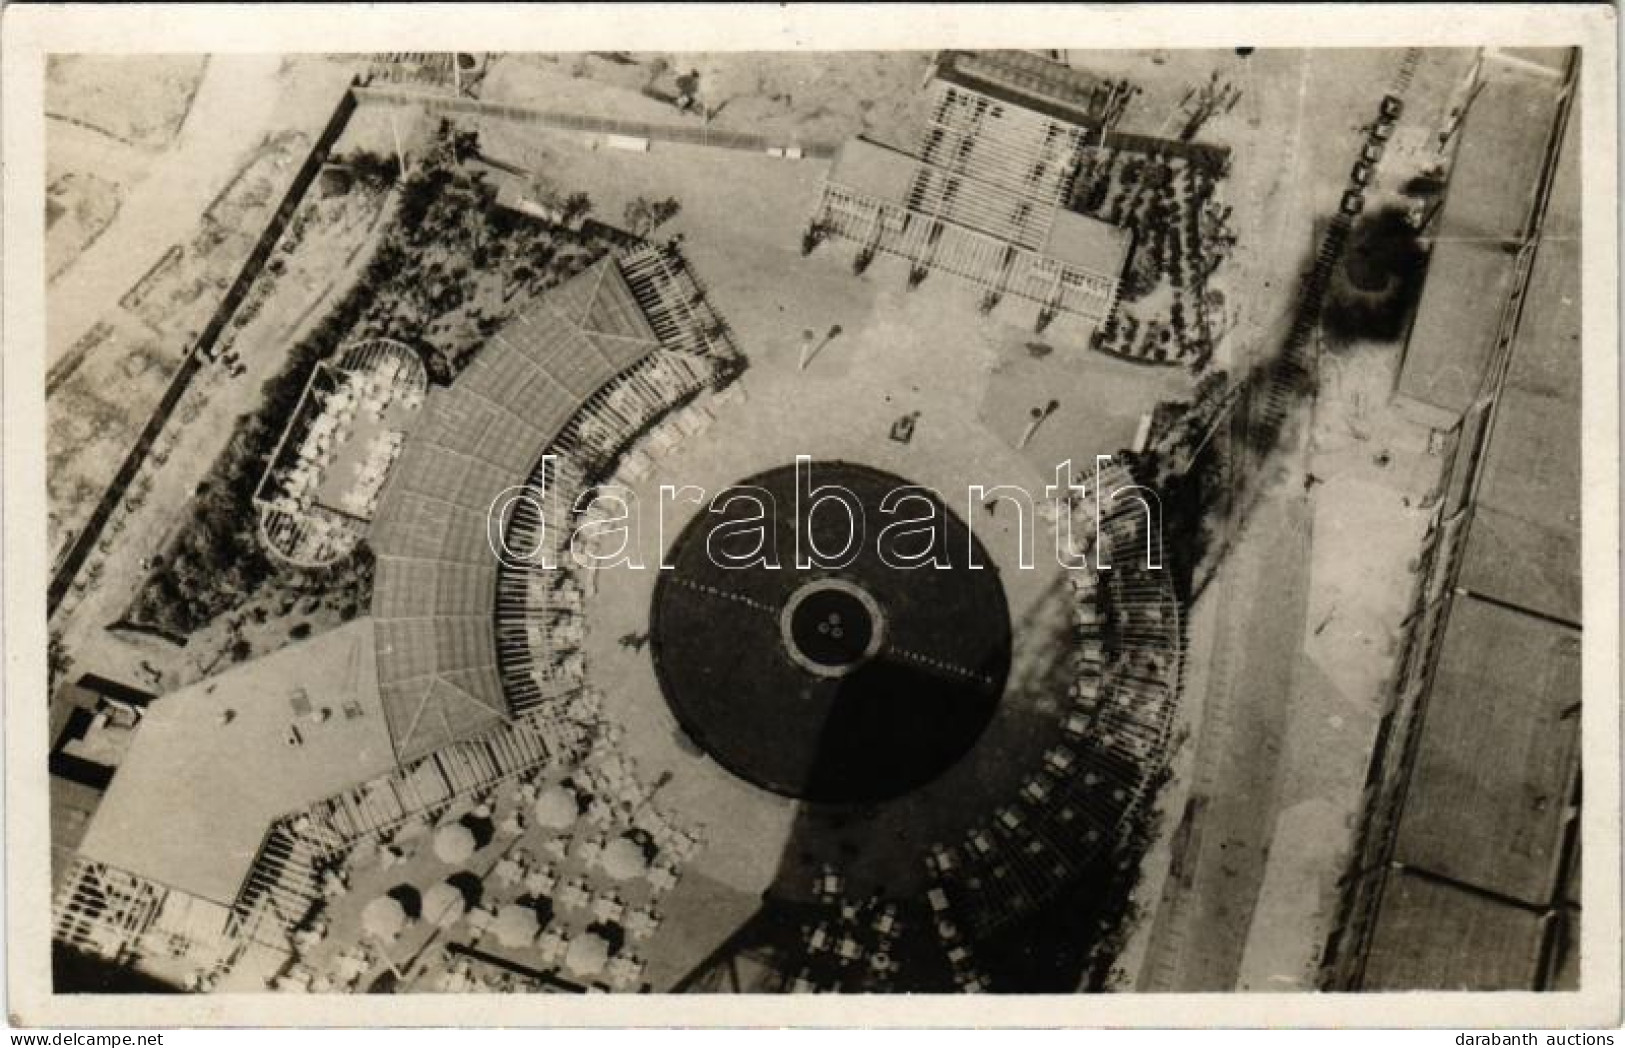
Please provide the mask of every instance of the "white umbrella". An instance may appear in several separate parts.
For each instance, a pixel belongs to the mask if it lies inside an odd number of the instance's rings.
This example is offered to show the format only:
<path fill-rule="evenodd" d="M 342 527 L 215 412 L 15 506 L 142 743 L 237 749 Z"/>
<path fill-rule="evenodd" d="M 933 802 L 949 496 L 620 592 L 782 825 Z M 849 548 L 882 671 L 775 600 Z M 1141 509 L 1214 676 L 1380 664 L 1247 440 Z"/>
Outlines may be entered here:
<path fill-rule="evenodd" d="M 374 937 L 385 940 L 392 940 L 401 932 L 407 921 L 407 915 L 401 903 L 391 896 L 385 895 L 376 898 L 367 904 L 362 913 L 362 923 L 365 930 Z"/>
<path fill-rule="evenodd" d="M 604 871 L 617 881 L 626 881 L 643 874 L 648 869 L 648 861 L 642 849 L 629 838 L 622 836 L 609 843 L 604 849 L 600 861 Z"/>
<path fill-rule="evenodd" d="M 466 910 L 466 901 L 461 891 L 454 885 L 447 881 L 442 881 L 429 889 L 423 900 L 424 914 L 438 926 L 442 928 L 449 927 L 462 917 Z"/>
<path fill-rule="evenodd" d="M 580 936 L 570 944 L 565 957 L 565 965 L 570 971 L 583 976 L 595 975 L 603 969 L 608 960 L 609 952 L 609 945 L 603 938 L 595 934 L 588 933 Z"/>
<path fill-rule="evenodd" d="M 439 828 L 435 835 L 433 845 L 435 855 L 444 863 L 454 865 L 465 862 L 476 851 L 476 842 L 473 832 L 465 825 L 460 822 L 455 822 Z"/>
<path fill-rule="evenodd" d="M 574 825 L 578 815 L 578 805 L 572 794 L 561 786 L 555 785 L 544 790 L 538 798 L 534 806 L 534 812 L 537 822 L 544 827 L 555 830 L 564 830 Z"/>
<path fill-rule="evenodd" d="M 498 913 L 493 929 L 499 943 L 507 948 L 518 948 L 530 945 L 535 938 L 539 929 L 539 921 L 534 909 L 513 902 L 502 907 Z"/>

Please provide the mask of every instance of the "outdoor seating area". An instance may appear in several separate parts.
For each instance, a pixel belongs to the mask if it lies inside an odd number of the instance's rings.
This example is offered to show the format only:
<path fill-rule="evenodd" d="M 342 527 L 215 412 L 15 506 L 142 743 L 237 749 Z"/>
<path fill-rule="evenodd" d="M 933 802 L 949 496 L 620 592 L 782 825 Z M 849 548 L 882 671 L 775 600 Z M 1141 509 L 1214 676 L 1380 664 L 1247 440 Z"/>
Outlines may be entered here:
<path fill-rule="evenodd" d="M 664 922 L 661 903 L 702 841 L 657 808 L 623 759 L 608 749 L 596 749 L 574 766 L 545 762 L 467 793 L 433 811 L 416 812 L 385 830 L 350 841 L 345 848 L 309 855 L 305 868 L 319 897 L 306 896 L 307 909 L 287 935 L 290 960 L 271 985 L 289 993 L 356 989 L 386 975 L 407 989 L 440 992 L 485 988 L 631 992 L 641 987 L 644 946 Z M 292 821 L 307 842 L 320 831 L 302 816 Z M 282 913 L 294 912 L 286 895 L 271 907 Z"/>
<path fill-rule="evenodd" d="M 705 836 L 661 808 L 620 747 L 622 726 L 608 719 L 584 652 L 596 575 L 573 558 L 569 539 L 600 510 L 575 511 L 598 486 L 643 482 L 663 458 L 712 427 L 719 407 L 744 396 L 725 326 L 705 319 L 704 299 L 673 252 L 649 249 L 617 261 L 553 307 L 580 327 L 524 322 L 505 330 L 462 376 L 411 435 L 376 429 L 353 443 L 351 492 L 381 503 L 375 604 L 380 688 L 398 766 L 273 823 L 233 905 L 219 909 L 219 927 L 179 936 L 159 918 L 170 892 L 134 878 L 118 907 L 66 906 L 82 927 L 63 934 L 120 956 L 183 956 L 192 985 L 214 986 L 246 948 L 259 951 L 255 978 L 278 991 L 319 993 L 368 990 L 577 992 L 642 990 L 667 901 Z M 1138 569 L 1160 537 L 1132 498 L 1110 501 L 1100 526 L 1112 572 L 1070 572 L 1072 678 L 1039 761 L 957 835 L 927 847 L 928 886 L 912 896 L 851 896 L 841 868 L 820 869 L 792 959 L 777 969 L 787 990 L 825 992 L 952 985 L 968 993 L 989 988 L 973 944 L 1038 910 L 1100 858 L 1140 802 L 1169 731 L 1180 666 L 1180 614 L 1164 573 Z M 418 403 L 398 388 L 404 369 L 382 365 L 361 379 L 310 394 L 322 410 L 301 433 L 298 455 L 304 462 L 358 432 L 364 416 Z M 523 477 L 534 497 L 514 503 L 500 534 L 518 560 L 491 568 L 482 498 Z M 617 372 L 598 344 L 609 326 L 633 331 L 641 316 L 665 336 L 626 353 Z M 1073 504 L 1073 535 L 1095 536 L 1094 502 Z M 547 404 L 495 400 L 545 390 Z M 321 502 L 320 487 L 310 490 L 312 512 L 343 514 Z M 1107 491 L 1133 482 L 1121 469 L 1105 478 Z M 396 453 L 408 457 L 389 485 L 383 479 Z M 536 425 L 493 425 L 495 411 Z M 105 893 L 86 873 L 84 898 Z M 593 388 L 574 402 L 560 391 Z"/>
<path fill-rule="evenodd" d="M 812 891 L 820 904 L 815 918 L 800 926 L 799 959 L 792 976 L 787 968 L 785 990 L 792 993 L 883 992 L 897 988 L 897 979 L 902 972 L 899 945 L 905 933 L 914 926 L 915 918 L 903 916 L 901 903 L 878 893 L 857 900 L 844 895 L 844 878 L 828 864 L 815 877 Z"/>
<path fill-rule="evenodd" d="M 539 717 L 521 717 L 486 735 L 454 745 L 290 815 L 273 826 L 234 906 L 244 925 L 269 942 L 287 942 L 334 899 L 348 895 L 351 886 L 342 866 L 348 857 L 376 854 L 381 865 L 399 864 L 406 857 L 402 842 L 416 841 L 434 821 L 468 803 L 468 799 L 536 769 L 551 760 L 570 759 L 580 745 L 580 738 Z M 447 841 L 442 848 L 459 847 Z"/>
<path fill-rule="evenodd" d="M 945 958 L 948 971 L 927 973 L 924 978 L 949 978 L 960 992 L 984 992 L 991 984 L 975 950 L 988 936 L 1036 914 L 1079 877 L 1117 860 L 1113 851 L 1157 774 L 1172 726 L 1182 663 L 1182 635 L 1177 601 L 1165 572 L 1147 568 L 1147 554 L 1160 555 L 1159 526 L 1132 497 L 1133 477 L 1116 466 L 1100 478 L 1107 497 L 1100 530 L 1106 549 L 1088 551 L 1111 565 L 1111 571 L 1078 570 L 1068 573 L 1071 618 L 1070 685 L 1055 713 L 1054 740 L 1008 798 L 971 820 L 961 837 L 928 843 L 922 860 L 928 876 L 922 898 L 848 900 L 844 875 L 832 865 L 818 870 L 809 886 L 824 918 L 803 923 L 796 961 L 784 971 L 789 992 L 868 991 L 908 985 L 913 973 L 898 959 L 922 954 L 899 939 L 910 926 L 930 942 L 930 964 Z M 1073 535 L 1094 537 L 1097 502 L 1091 497 L 1072 506 Z"/>
<path fill-rule="evenodd" d="M 679 882 L 702 837 L 658 807 L 631 765 L 612 748 L 619 733 L 599 723 L 595 695 L 583 689 L 564 709 L 536 708 L 274 820 L 229 906 L 84 858 L 67 875 L 55 905 L 57 940 L 120 963 L 136 965 L 189 989 L 262 989 L 317 993 L 367 990 L 383 979 L 415 985 L 464 978 L 547 988 L 637 989 L 642 983 L 645 949 L 665 921 L 661 901 Z M 488 960 L 463 953 L 456 975 L 421 964 L 442 942 L 477 947 Z M 553 973 L 537 983 L 528 972 Z"/>
<path fill-rule="evenodd" d="M 387 339 L 374 339 L 349 347 L 336 364 L 318 363 L 290 423 L 270 461 L 255 496 L 262 539 L 273 554 L 295 565 L 309 567 L 332 563 L 348 554 L 365 533 L 378 508 L 381 492 L 427 392 L 427 374 L 417 354 L 407 346 Z"/>
<path fill-rule="evenodd" d="M 679 255 L 646 247 L 623 258 L 619 264 L 639 309 L 660 336 L 661 346 L 590 396 L 546 450 L 528 484 L 533 497 L 515 502 L 505 530 L 506 549 L 523 556 L 524 564 L 504 563 L 499 575 L 497 601 L 497 650 L 506 694 L 513 709 L 528 710 L 547 703 L 579 713 L 592 703 L 582 692 L 586 669 L 581 649 L 587 627 L 582 612 L 583 596 L 593 590 L 593 571 L 581 567 L 569 546 L 578 526 L 602 518 L 604 511 L 592 500 L 583 515 L 575 512 L 592 486 L 623 487 L 646 478 L 656 458 L 710 427 L 713 407 L 743 395 L 738 385 L 725 385 L 740 358 Z M 719 386 L 723 389 L 704 398 L 700 393 Z M 582 555 L 604 552 L 592 547 L 579 551 Z"/>
<path fill-rule="evenodd" d="M 1049 220 L 1066 195 L 1078 152 L 1086 137 L 1084 129 L 1056 121 L 1034 111 L 996 101 L 973 90 L 938 79 L 931 84 L 929 121 L 921 141 L 922 170 L 908 201 L 912 209 L 928 212 L 952 211 L 955 206 L 978 210 L 980 221 L 967 222 L 1027 248 L 1041 249 L 1047 238 Z M 985 184 L 985 197 L 955 196 L 955 184 L 966 178 Z"/>
<path fill-rule="evenodd" d="M 1119 845 L 1123 826 L 1133 817 L 1153 778 L 1172 729 L 1183 659 L 1179 607 L 1166 572 L 1148 568 L 1148 554 L 1160 558 L 1160 526 L 1132 495 L 1133 477 L 1116 465 L 1098 483 L 1109 496 L 1101 508 L 1092 496 L 1073 506 L 1073 535 L 1093 537 L 1097 510 L 1105 549 L 1092 550 L 1098 566 L 1103 555 L 1111 570 L 1068 572 L 1072 595 L 1072 680 L 1058 714 L 1058 738 L 1008 801 L 974 823 L 961 840 L 932 843 L 924 861 L 943 905 L 932 909 L 951 910 L 950 927 L 981 936 L 1035 912 L 1072 878 L 1102 859 L 1102 848 Z"/>

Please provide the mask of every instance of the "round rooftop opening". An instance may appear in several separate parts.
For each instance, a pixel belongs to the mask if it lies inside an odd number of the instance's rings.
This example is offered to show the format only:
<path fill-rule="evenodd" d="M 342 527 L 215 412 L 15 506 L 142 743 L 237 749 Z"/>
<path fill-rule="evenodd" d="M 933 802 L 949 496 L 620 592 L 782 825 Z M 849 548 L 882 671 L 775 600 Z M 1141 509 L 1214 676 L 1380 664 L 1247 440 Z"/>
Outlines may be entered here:
<path fill-rule="evenodd" d="M 857 669 L 878 652 L 883 636 L 884 619 L 880 609 L 872 597 L 858 586 L 841 579 L 821 579 L 806 583 L 793 594 L 781 613 L 781 637 L 790 657 L 808 671 L 821 676 L 842 676 Z"/>

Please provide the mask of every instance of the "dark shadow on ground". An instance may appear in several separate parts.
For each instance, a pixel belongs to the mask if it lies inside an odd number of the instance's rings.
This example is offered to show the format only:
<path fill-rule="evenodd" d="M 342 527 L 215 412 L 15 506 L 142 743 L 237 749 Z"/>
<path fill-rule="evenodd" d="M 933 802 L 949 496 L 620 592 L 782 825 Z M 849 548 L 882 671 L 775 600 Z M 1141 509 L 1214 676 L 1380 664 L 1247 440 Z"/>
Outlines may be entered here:
<path fill-rule="evenodd" d="M 178 994 L 184 992 L 179 988 L 131 967 L 118 964 L 59 943 L 52 944 L 53 991 L 60 994 Z"/>
<path fill-rule="evenodd" d="M 685 573 L 683 549 L 697 541 L 690 535 L 673 546 L 676 569 L 654 596 L 651 645 L 663 689 L 692 688 L 695 696 L 671 702 L 690 736 L 733 772 L 763 787 L 803 799 L 774 877 L 754 915 L 674 985 L 654 988 L 682 992 L 955 992 L 973 971 L 982 990 L 993 992 L 1074 992 L 1101 987 L 1121 944 L 1146 833 L 1138 816 L 1118 821 L 1124 798 L 1104 801 L 1101 843 L 1054 881 L 1032 888 L 1032 869 L 1018 870 L 1011 880 L 1028 878 L 1019 912 L 937 911 L 924 861 L 939 829 L 926 838 L 900 835 L 899 822 L 930 793 L 924 783 L 950 773 L 966 810 L 952 813 L 940 842 L 957 849 L 975 831 L 1011 859 L 1034 838 L 1002 831 L 991 819 L 1000 808 L 1016 808 L 1026 765 L 1011 770 L 1012 752 L 988 745 L 983 729 L 1001 702 L 1027 762 L 1064 745 L 1076 755 L 1075 777 L 1098 774 L 1106 784 L 1144 778 L 1116 747 L 1086 732 L 1064 735 L 1068 686 L 1076 676 L 1070 588 L 1059 575 L 1049 594 L 1013 625 L 997 571 L 968 569 L 962 553 L 947 570 L 930 569 L 924 598 L 860 567 L 840 574 L 880 596 L 888 614 L 886 646 L 859 670 L 830 681 L 785 657 L 779 623 L 785 598 L 798 589 L 798 572 L 769 575 Z M 877 882 L 854 874 L 871 848 L 906 851 L 909 884 Z M 846 464 L 832 464 L 833 475 L 859 491 L 865 484 Z M 1038 638 L 1013 665 L 1011 636 Z M 1053 847 L 1042 843 L 1033 864 L 1060 859 Z M 971 602 L 955 595 L 962 585 L 984 595 Z M 949 544 L 965 549 L 960 531 Z"/>
<path fill-rule="evenodd" d="M 1329 283 L 1322 321 L 1330 346 L 1337 347 L 1356 341 L 1393 341 L 1401 338 L 1418 300 L 1426 273 L 1428 256 L 1402 208 L 1390 207 L 1361 217 L 1354 225 L 1347 248 Z"/>

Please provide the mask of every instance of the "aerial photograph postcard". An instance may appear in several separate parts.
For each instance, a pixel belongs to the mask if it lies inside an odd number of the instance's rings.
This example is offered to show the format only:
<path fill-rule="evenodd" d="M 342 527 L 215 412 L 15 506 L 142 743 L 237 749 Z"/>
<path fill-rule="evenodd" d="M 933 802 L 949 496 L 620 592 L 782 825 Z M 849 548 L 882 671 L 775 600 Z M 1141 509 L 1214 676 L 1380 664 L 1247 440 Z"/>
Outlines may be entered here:
<path fill-rule="evenodd" d="M 35 894 L 10 917 L 52 1013 L 225 994 L 271 1025 L 317 999 L 345 1026 L 391 1004 L 476 1001 L 473 1026 L 645 994 L 650 1017 L 673 996 L 859 995 L 825 1021 L 925 995 L 1051 995 L 1154 1017 L 1181 993 L 1328 1003 L 1386 991 L 1533 991 L 1531 1009 L 1618 991 L 1617 437 L 1613 264 L 1613 25 L 1583 9 L 1545 34 L 1407 15 L 1373 44 L 1315 13 L 1285 42 L 1258 11 L 1191 42 L 1028 12 L 1019 36 L 930 26 L 853 47 L 769 35 L 654 48 L 660 7 L 645 28 L 548 45 L 543 11 L 518 14 L 509 40 L 407 32 L 289 38 L 248 34 L 218 10 L 190 37 L 148 23 L 130 47 L 55 37 L 44 19 L 12 18 L 8 116 L 26 108 L 37 133 L 6 140 L 8 236 L 35 238 L 6 268 L 38 301 L 6 321 L 7 739 L 17 819 L 7 863 Z M 510 1016 L 498 995 L 557 995 Z M 1590 821 L 1582 777 L 1605 804 Z"/>

